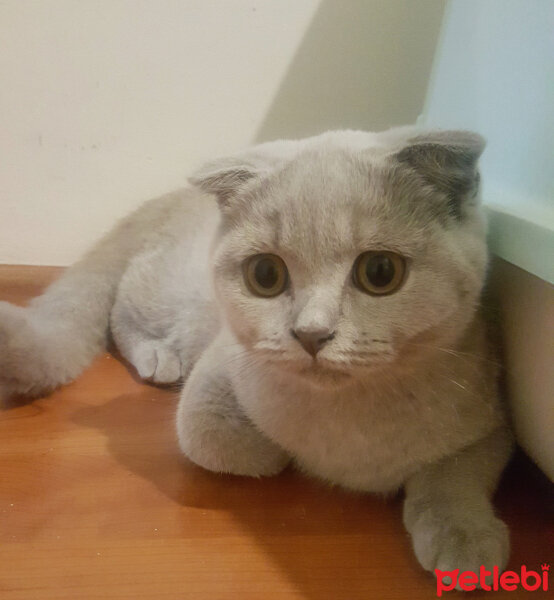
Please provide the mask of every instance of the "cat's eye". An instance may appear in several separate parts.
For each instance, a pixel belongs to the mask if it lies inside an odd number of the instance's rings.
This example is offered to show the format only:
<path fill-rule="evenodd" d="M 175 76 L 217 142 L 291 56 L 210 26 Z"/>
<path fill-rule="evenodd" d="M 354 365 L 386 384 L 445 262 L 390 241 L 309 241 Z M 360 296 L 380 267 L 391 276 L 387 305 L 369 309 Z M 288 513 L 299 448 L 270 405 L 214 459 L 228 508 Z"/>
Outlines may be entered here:
<path fill-rule="evenodd" d="M 245 281 L 250 291 L 257 296 L 266 297 L 273 297 L 279 295 L 285 290 L 288 280 L 288 272 L 284 261 L 278 256 L 271 254 L 262 254 L 249 257 L 244 264 L 244 273 Z"/>
<path fill-rule="evenodd" d="M 359 256 L 355 263 L 353 271 L 353 278 L 356 285 L 363 291 L 372 295 L 382 295 L 391 294 L 399 288 L 403 281 L 406 269 L 405 262 L 403 257 L 395 253 L 387 251 L 370 251 L 364 253 Z"/>

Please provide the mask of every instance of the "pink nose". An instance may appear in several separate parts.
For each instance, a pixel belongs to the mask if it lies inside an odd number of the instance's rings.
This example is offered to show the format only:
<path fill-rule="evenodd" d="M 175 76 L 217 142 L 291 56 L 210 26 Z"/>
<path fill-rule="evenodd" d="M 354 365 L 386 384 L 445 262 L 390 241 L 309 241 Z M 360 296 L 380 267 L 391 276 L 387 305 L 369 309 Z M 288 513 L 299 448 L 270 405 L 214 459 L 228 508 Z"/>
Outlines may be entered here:
<path fill-rule="evenodd" d="M 323 328 L 319 329 L 310 329 L 299 328 L 290 331 L 292 335 L 311 356 L 315 357 L 316 355 L 326 343 L 335 337 L 335 333 Z"/>

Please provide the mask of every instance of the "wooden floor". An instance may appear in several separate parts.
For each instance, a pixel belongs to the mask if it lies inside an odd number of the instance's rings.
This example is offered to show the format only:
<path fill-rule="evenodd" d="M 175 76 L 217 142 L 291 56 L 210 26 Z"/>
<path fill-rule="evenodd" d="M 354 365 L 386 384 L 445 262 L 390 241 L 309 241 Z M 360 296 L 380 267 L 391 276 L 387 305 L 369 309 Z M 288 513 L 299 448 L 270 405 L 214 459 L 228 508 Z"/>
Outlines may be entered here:
<path fill-rule="evenodd" d="M 12 402 L 0 408 L 0 599 L 5 600 L 171 599 L 188 600 L 309 600 L 428 599 L 436 597 L 434 579 L 417 565 L 401 522 L 401 499 L 388 500 L 330 489 L 290 471 L 275 478 L 256 480 L 211 474 L 187 462 L 177 448 L 173 422 L 178 393 L 138 383 L 114 357 L 104 354 L 74 383 L 45 398 L 27 404 Z M 539 571 L 541 562 L 553 562 L 553 517 L 548 512 L 547 482 L 522 456 L 509 469 L 497 497 L 498 510 L 511 527 L 513 547 L 509 568 L 518 571 L 522 564 Z M 57 271 L 32 267 L 0 267 L 0 299 L 21 302 L 38 293 Z M 529 595 L 544 597 L 544 592 L 475 592 L 470 598 L 517 598 Z M 445 597 L 461 597 L 461 593 L 452 592 Z"/>

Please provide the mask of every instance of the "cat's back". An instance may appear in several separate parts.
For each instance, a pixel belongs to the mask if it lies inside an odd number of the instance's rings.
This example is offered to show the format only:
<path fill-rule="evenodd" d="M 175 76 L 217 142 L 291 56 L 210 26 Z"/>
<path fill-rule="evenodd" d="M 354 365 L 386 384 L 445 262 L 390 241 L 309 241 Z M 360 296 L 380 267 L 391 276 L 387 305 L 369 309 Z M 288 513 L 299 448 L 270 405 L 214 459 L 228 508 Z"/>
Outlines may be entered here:
<path fill-rule="evenodd" d="M 162 356 L 178 357 L 182 364 L 181 373 L 186 373 L 217 329 L 218 325 L 209 271 L 210 247 L 219 222 L 219 214 L 212 197 L 192 189 L 181 189 L 147 203 L 144 218 L 149 219 L 151 234 L 141 249 L 131 260 L 119 283 L 110 321 L 113 334 L 120 351 L 136 368 L 146 351 L 158 354 L 158 364 Z M 137 359 L 137 348 L 142 349 Z M 129 227 L 137 225 L 131 221 Z"/>

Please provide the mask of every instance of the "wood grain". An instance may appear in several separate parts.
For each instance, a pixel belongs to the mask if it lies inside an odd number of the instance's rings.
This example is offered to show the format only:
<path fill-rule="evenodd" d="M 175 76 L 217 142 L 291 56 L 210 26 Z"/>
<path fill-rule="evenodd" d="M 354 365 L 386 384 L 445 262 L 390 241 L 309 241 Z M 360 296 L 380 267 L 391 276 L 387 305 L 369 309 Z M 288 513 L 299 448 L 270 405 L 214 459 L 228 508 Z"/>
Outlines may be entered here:
<path fill-rule="evenodd" d="M 112 355 L 103 353 L 78 381 L 45 398 L 28 403 L 7 402 L 0 411 L 0 597 L 4 600 L 178 599 L 183 600 L 307 600 L 428 599 L 436 597 L 434 580 L 417 565 L 401 522 L 401 498 L 388 499 L 348 493 L 308 480 L 290 470 L 276 478 L 256 480 L 211 474 L 189 463 L 178 451 L 173 423 L 178 393 L 138 383 Z M 513 546 L 510 568 L 519 570 L 521 564 L 537 570 L 541 562 L 553 562 L 552 522 L 545 479 L 521 456 L 507 473 L 498 496 L 499 511 L 511 526 Z M 60 272 L 55 269 L 0 266 L 0 298 L 22 303 Z M 518 598 L 531 593 L 498 591 L 493 598 Z M 476 592 L 471 598 L 487 598 L 487 592 Z"/>

